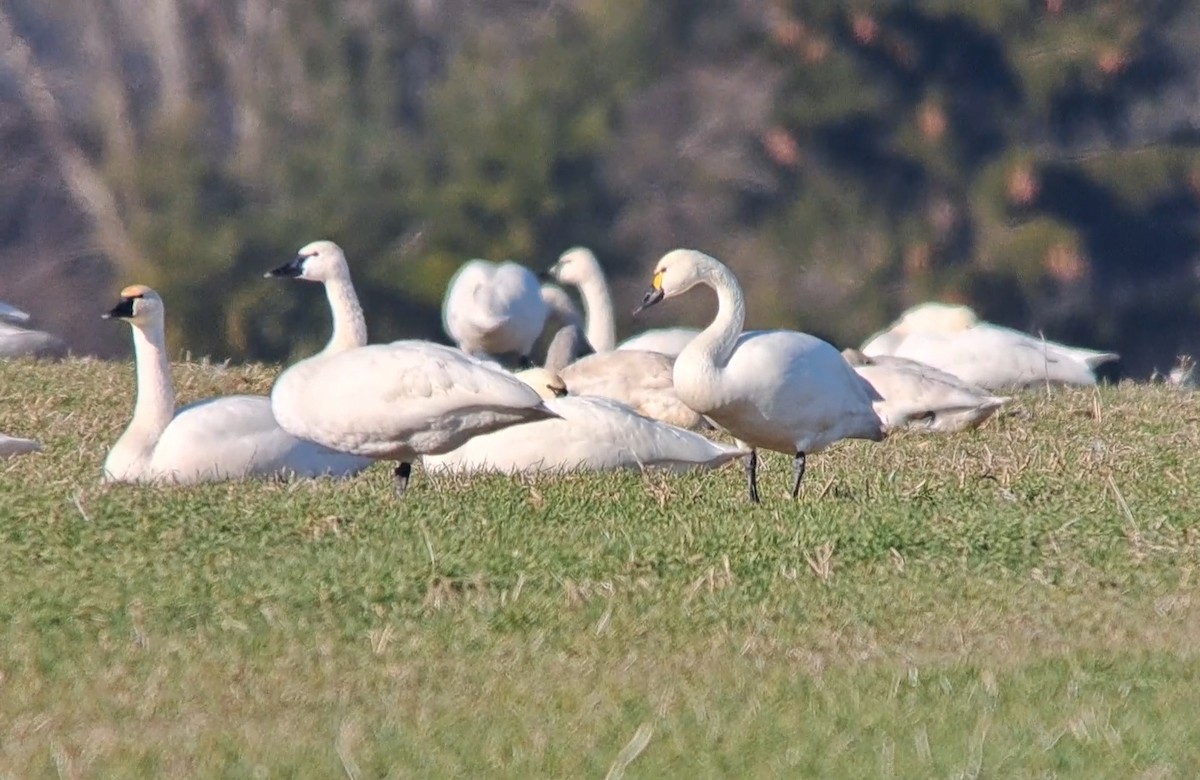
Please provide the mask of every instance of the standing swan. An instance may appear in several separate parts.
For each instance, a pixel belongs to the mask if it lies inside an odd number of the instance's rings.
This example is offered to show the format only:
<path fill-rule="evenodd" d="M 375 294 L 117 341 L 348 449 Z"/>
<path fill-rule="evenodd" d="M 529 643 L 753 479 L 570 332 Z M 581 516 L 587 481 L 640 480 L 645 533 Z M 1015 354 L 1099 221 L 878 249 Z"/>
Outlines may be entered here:
<path fill-rule="evenodd" d="M 699 331 L 693 328 L 674 327 L 647 330 L 628 339 L 617 346 L 615 338 L 615 322 L 610 292 L 604 273 L 593 252 L 583 247 L 576 247 L 562 254 L 559 259 L 544 275 L 563 284 L 577 286 L 583 301 L 586 317 L 586 338 L 596 352 L 619 350 L 631 350 L 656 352 L 674 359 Z"/>
<path fill-rule="evenodd" d="M 703 284 L 717 291 L 718 310 L 714 319 L 679 355 L 674 366 L 674 389 L 685 403 L 752 448 L 747 461 L 749 499 L 757 504 L 757 447 L 793 454 L 794 466 L 791 496 L 797 497 L 808 455 L 846 437 L 880 441 L 885 435 L 883 424 L 873 409 L 872 392 L 832 345 L 805 333 L 783 330 L 742 332 L 745 315 L 744 295 L 733 272 L 716 260 L 695 250 L 677 249 L 665 255 L 656 266 L 651 288 L 635 313 Z"/>
<path fill-rule="evenodd" d="M 420 455 L 445 453 L 457 448 L 473 437 L 513 425 L 555 417 L 535 391 L 517 379 L 452 348 L 414 339 L 366 346 L 366 328 L 342 249 L 330 241 L 318 241 L 303 247 L 293 261 L 267 274 L 324 283 L 333 314 L 333 337 L 323 351 L 286 369 L 277 380 L 271 393 L 271 406 L 280 425 L 295 436 L 368 458 L 396 461 L 396 491 L 403 495 L 410 479 L 412 462 Z"/>
<path fill-rule="evenodd" d="M 513 356 L 528 364 L 533 346 L 542 331 L 547 315 L 547 306 L 542 297 L 537 277 L 526 268 L 513 262 L 493 263 L 482 260 L 473 260 L 464 264 L 450 281 L 443 303 L 443 325 L 446 332 L 464 352 L 476 356 Z"/>
<path fill-rule="evenodd" d="M 183 484 L 261 476 L 351 475 L 370 465 L 371 461 L 339 453 L 289 435 L 275 421 L 268 398 L 261 396 L 239 395 L 204 400 L 177 410 L 164 337 L 164 308 L 161 298 L 147 286 L 135 285 L 122 289 L 120 302 L 103 317 L 123 319 L 131 323 L 137 376 L 137 395 L 131 423 L 109 452 L 103 468 L 106 482 L 159 482 Z"/>

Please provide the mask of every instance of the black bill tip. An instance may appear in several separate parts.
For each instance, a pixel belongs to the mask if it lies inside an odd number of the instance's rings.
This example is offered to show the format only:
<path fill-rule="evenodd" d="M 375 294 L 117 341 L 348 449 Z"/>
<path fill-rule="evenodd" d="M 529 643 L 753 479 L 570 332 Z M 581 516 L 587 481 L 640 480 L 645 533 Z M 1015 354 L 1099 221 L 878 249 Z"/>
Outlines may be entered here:
<path fill-rule="evenodd" d="M 264 278 L 296 278 L 302 275 L 303 271 L 303 265 L 307 257 L 303 255 L 298 255 L 287 263 L 269 271 L 264 274 Z"/>
<path fill-rule="evenodd" d="M 634 309 L 633 314 L 635 316 L 648 308 L 657 304 L 663 300 L 664 296 L 664 292 L 660 289 L 652 289 L 646 292 L 640 305 Z"/>

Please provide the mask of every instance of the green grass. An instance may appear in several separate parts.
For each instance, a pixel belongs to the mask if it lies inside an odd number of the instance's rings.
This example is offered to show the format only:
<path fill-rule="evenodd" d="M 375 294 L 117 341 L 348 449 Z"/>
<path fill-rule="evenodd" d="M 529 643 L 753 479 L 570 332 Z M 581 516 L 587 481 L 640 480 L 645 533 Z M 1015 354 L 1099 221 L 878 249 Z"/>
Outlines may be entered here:
<path fill-rule="evenodd" d="M 131 366 L 75 361 L 62 364 L 0 363 L 0 432 L 40 437 L 46 452 L 0 463 L 0 776 L 595 777 L 1191 777 L 1200 762 L 1200 575 L 1200 397 L 1153 386 L 1027 393 L 982 430 L 950 438 L 898 436 L 883 444 L 847 443 L 812 458 L 801 501 L 786 501 L 789 459 L 769 456 L 762 474 L 763 506 L 746 505 L 741 466 L 679 477 L 629 474 L 536 479 L 430 480 L 418 471 L 408 498 L 396 502 L 384 464 L 351 482 L 245 483 L 166 489 L 100 486 L 99 466 L 132 407 Z M 185 364 L 175 369 L 182 400 L 269 388 L 272 370 Z"/>

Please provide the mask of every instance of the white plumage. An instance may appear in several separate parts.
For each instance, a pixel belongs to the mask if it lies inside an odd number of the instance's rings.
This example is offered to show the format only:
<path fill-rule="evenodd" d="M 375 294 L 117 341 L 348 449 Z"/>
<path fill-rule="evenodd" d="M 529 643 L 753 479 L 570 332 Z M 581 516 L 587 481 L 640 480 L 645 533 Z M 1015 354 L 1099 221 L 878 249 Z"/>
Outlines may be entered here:
<path fill-rule="evenodd" d="M 808 334 L 785 330 L 742 332 L 745 314 L 744 295 L 734 275 L 722 263 L 697 251 L 680 249 L 668 253 L 657 263 L 651 291 L 646 294 L 640 309 L 686 292 L 698 285 L 707 285 L 717 292 L 718 308 L 714 321 L 686 346 L 674 364 L 674 389 L 682 401 L 753 448 L 764 448 L 794 455 L 793 497 L 797 496 L 808 453 L 816 452 L 843 438 L 883 439 L 885 427 L 872 407 L 877 397 L 833 346 Z M 757 501 L 756 454 L 752 448 L 748 462 L 750 500 Z"/>
<path fill-rule="evenodd" d="M 365 346 L 366 330 L 342 250 L 330 241 L 319 241 L 304 247 L 292 262 L 269 273 L 325 283 L 333 317 L 335 337 L 321 353 L 292 365 L 277 378 L 271 397 L 272 409 L 281 426 L 294 435 L 345 452 L 372 458 L 396 461 L 397 490 L 406 489 L 412 462 L 420 455 L 447 453 L 476 436 L 517 424 L 553 417 L 536 392 L 515 378 L 451 347 L 413 340 Z"/>
<path fill-rule="evenodd" d="M 426 469 L 435 472 L 460 473 L 494 472 L 511 473 L 591 471 L 646 468 L 681 470 L 697 467 L 714 467 L 746 454 L 748 450 L 711 441 L 703 436 L 641 416 L 624 404 L 598 397 L 557 397 L 567 389 L 558 377 L 541 369 L 534 369 L 517 375 L 541 393 L 549 408 L 561 417 L 528 424 L 473 438 L 461 447 L 447 454 L 422 458 Z"/>
<path fill-rule="evenodd" d="M 868 357 L 853 349 L 842 350 L 844 356 L 858 374 L 871 385 L 880 397 L 873 406 L 889 430 L 899 427 L 938 433 L 951 433 L 977 427 L 1002 406 L 1009 399 L 996 396 L 953 375 L 916 361 L 890 356 Z"/>
<path fill-rule="evenodd" d="M 443 303 L 443 324 L 446 332 L 465 353 L 478 356 L 515 356 L 528 360 L 535 342 L 542 331 L 548 312 L 537 278 L 531 271 L 513 262 L 495 264 L 482 260 L 471 260 L 463 265 L 450 281 Z"/>
<path fill-rule="evenodd" d="M 27 312 L 10 305 L 0 302 L 0 358 L 12 358 L 25 356 L 38 357 L 63 357 L 67 351 L 65 343 L 57 337 L 46 332 L 21 326 L 30 321 L 31 317 Z"/>
<path fill-rule="evenodd" d="M 965 306 L 929 303 L 910 309 L 888 329 L 868 339 L 861 351 L 868 356 L 891 355 L 918 361 L 950 373 L 967 382 L 990 391 L 1049 383 L 1087 386 L 1096 384 L 1094 369 L 1104 363 L 1119 359 L 1117 354 L 1067 346 L 979 320 L 973 311 Z"/>
<path fill-rule="evenodd" d="M 104 466 L 105 481 L 183 484 L 261 476 L 293 476 L 350 475 L 366 467 L 371 461 L 339 453 L 289 435 L 275 421 L 267 397 L 240 395 L 210 399 L 176 410 L 163 330 L 164 308 L 158 294 L 143 285 L 124 288 L 121 301 L 107 316 L 128 320 L 132 326 L 137 377 L 137 397 L 132 421 L 108 453 Z"/>
<path fill-rule="evenodd" d="M 655 352 L 674 358 L 699 331 L 694 328 L 674 327 L 648 330 L 634 336 L 617 345 L 615 337 L 615 321 L 610 291 L 603 271 L 594 253 L 584 247 L 576 247 L 563 253 L 546 274 L 561 283 L 578 287 L 586 312 L 585 335 L 592 348 L 599 352 L 618 350 L 630 350 Z"/>
<path fill-rule="evenodd" d="M 702 416 L 682 401 L 674 388 L 674 359 L 655 352 L 624 350 L 598 353 L 581 358 L 558 371 L 571 394 L 605 397 L 626 404 L 642 415 L 683 428 L 694 429 L 705 426 Z"/>

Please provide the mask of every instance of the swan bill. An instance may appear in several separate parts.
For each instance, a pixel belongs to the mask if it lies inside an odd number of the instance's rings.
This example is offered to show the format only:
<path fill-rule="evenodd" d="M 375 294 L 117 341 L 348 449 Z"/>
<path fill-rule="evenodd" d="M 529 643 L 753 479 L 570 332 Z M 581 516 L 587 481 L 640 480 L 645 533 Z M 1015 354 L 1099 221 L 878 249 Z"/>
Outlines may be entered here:
<path fill-rule="evenodd" d="M 640 305 L 632 311 L 635 317 L 644 310 L 659 303 L 665 298 L 665 293 L 661 288 L 657 287 L 647 292 L 646 292 Z"/>
<path fill-rule="evenodd" d="M 303 273 L 304 263 L 309 257 L 305 255 L 298 255 L 287 263 L 269 271 L 263 275 L 266 278 L 299 278 Z"/>
<path fill-rule="evenodd" d="M 123 296 L 117 304 L 110 310 L 102 315 L 102 319 L 129 319 L 134 317 L 134 301 L 143 296 Z"/>

